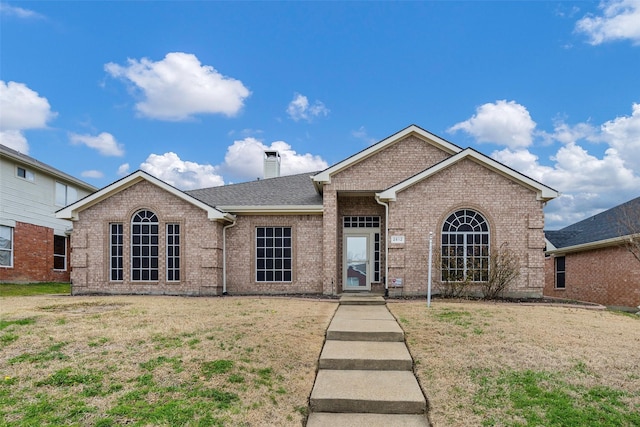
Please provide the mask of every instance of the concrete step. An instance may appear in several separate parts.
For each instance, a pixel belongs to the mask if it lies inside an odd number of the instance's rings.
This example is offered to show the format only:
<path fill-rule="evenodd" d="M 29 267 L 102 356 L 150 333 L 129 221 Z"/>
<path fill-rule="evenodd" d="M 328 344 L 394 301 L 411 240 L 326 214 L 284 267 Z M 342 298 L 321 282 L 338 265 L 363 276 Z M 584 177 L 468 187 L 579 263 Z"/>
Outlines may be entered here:
<path fill-rule="evenodd" d="M 378 320 L 356 319 L 342 318 L 336 313 L 326 332 L 326 340 L 357 341 L 385 341 L 404 342 L 404 334 L 398 323 L 394 320 Z"/>
<path fill-rule="evenodd" d="M 411 371 L 413 366 L 413 362 L 404 342 L 347 341 L 327 340 L 324 345 L 319 361 L 319 369 L 348 370 L 394 370 L 399 371 L 404 370 Z"/>
<path fill-rule="evenodd" d="M 334 317 L 341 318 L 365 320 L 391 320 L 396 321 L 396 320 L 385 305 L 364 306 L 360 305 L 348 305 L 344 306 L 340 305 L 336 311 Z"/>
<path fill-rule="evenodd" d="M 405 414 L 424 414 L 426 410 L 426 400 L 412 372 L 408 371 L 334 370 L 320 369 L 317 375 L 310 399 L 310 412 Z"/>
<path fill-rule="evenodd" d="M 386 303 L 385 299 L 381 295 L 361 294 L 355 293 L 353 294 L 342 294 L 339 303 L 342 305 L 385 305 Z"/>
<path fill-rule="evenodd" d="M 429 427 L 429 423 L 425 415 L 395 414 L 364 414 L 342 413 L 311 413 L 307 421 L 306 427 Z"/>
<path fill-rule="evenodd" d="M 326 340 L 361 341 L 404 341 L 404 334 L 396 320 L 391 314 L 386 306 L 361 306 L 341 305 L 338 308 L 327 330 Z"/>

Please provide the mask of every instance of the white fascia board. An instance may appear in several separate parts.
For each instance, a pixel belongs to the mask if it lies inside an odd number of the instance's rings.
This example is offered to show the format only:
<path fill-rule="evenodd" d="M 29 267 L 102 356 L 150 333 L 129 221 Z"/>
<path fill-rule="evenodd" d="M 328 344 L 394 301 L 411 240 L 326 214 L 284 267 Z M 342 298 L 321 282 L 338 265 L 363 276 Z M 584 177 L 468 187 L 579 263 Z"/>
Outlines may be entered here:
<path fill-rule="evenodd" d="M 623 245 L 631 239 L 640 237 L 640 234 L 636 235 L 629 235 L 623 236 L 592 242 L 576 245 L 564 247 L 546 251 L 547 254 L 560 255 L 568 253 L 572 253 L 596 249 L 607 247 Z"/>
<path fill-rule="evenodd" d="M 504 176 L 530 188 L 537 192 L 537 199 L 545 201 L 558 197 L 559 193 L 551 188 L 544 185 L 472 149 L 468 148 L 450 157 L 414 176 L 378 194 L 380 199 L 386 201 L 396 201 L 397 193 L 433 175 L 465 158 L 470 158 L 480 164 Z"/>
<path fill-rule="evenodd" d="M 411 125 L 397 133 L 392 135 L 360 152 L 355 154 L 344 160 L 313 176 L 312 179 L 318 188 L 323 184 L 330 184 L 332 175 L 357 163 L 410 135 L 415 135 L 421 139 L 425 140 L 450 154 L 458 153 L 463 149 L 415 125 Z"/>
<path fill-rule="evenodd" d="M 144 180 L 149 182 L 157 186 L 179 198 L 206 211 L 209 220 L 223 220 L 232 221 L 235 217 L 229 213 L 223 212 L 200 201 L 157 178 L 143 171 L 139 170 L 122 179 L 115 182 L 56 212 L 56 217 L 61 219 L 78 220 L 78 213 L 110 197 L 115 194 Z"/>
<path fill-rule="evenodd" d="M 274 206 L 218 206 L 217 208 L 226 212 L 231 212 L 235 215 L 241 214 L 248 215 L 260 215 L 258 214 L 272 215 L 276 214 L 283 215 L 308 214 L 314 214 L 319 215 L 323 214 L 323 205 L 276 205 Z"/>

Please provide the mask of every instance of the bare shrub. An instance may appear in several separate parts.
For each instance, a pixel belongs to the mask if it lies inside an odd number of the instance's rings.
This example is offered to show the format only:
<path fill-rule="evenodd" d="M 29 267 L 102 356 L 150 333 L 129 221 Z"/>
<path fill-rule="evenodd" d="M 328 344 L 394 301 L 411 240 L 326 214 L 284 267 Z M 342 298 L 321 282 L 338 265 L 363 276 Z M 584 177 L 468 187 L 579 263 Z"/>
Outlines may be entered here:
<path fill-rule="evenodd" d="M 458 298 L 464 296 L 466 296 L 471 282 L 469 278 L 464 279 L 458 275 L 450 272 L 450 267 L 446 262 L 453 262 L 450 260 L 448 261 L 444 260 L 439 250 L 434 250 L 433 255 L 434 264 L 440 266 L 440 273 L 435 281 L 435 284 L 441 296 L 448 298 Z"/>
<path fill-rule="evenodd" d="M 511 250 L 508 246 L 508 242 L 502 243 L 497 251 L 492 251 L 490 258 L 490 264 L 488 277 L 487 281 L 480 283 L 480 287 L 482 291 L 484 299 L 494 299 L 500 297 L 513 281 L 519 277 L 520 273 L 520 261 L 518 256 L 515 251 Z"/>
<path fill-rule="evenodd" d="M 623 244 L 630 253 L 640 262 L 640 203 L 635 203 L 635 207 L 633 204 L 626 204 L 621 210 L 618 219 L 619 236 L 624 236 L 624 242 Z"/>

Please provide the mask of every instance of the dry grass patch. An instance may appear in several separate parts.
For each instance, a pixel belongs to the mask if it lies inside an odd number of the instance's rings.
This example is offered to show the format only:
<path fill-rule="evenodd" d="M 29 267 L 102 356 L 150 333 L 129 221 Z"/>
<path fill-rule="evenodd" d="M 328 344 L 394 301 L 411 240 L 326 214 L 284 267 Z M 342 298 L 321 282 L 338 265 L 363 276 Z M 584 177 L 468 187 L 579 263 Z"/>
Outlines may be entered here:
<path fill-rule="evenodd" d="M 337 305 L 326 301 L 277 298 L 201 298 L 121 296 L 109 297 L 32 296 L 0 298 L 0 320 L 5 327 L 0 332 L 0 425 L 150 425 L 247 426 L 300 425 L 306 414 L 307 401 L 315 376 L 315 371 L 326 328 Z"/>
<path fill-rule="evenodd" d="M 434 425 L 489 425 L 502 426 L 547 425 L 588 425 L 627 426 L 640 425 L 640 318 L 610 312 L 538 305 L 531 306 L 499 303 L 436 301 L 429 310 L 423 301 L 388 304 L 405 331 L 408 345 L 416 363 L 416 373 L 430 404 L 430 417 Z"/>

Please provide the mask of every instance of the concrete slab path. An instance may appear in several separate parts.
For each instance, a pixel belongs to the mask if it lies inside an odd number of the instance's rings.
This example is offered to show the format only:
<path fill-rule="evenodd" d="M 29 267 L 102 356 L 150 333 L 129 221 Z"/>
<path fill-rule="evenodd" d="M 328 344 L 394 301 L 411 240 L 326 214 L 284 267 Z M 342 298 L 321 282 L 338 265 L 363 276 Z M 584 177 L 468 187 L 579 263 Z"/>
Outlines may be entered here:
<path fill-rule="evenodd" d="M 310 398 L 310 413 L 306 427 L 344 426 L 363 427 L 391 426 L 406 427 L 428 427 L 427 404 L 413 371 L 413 362 L 404 341 L 404 333 L 387 308 L 384 300 L 381 296 L 358 295 L 346 295 L 341 298 L 339 306 L 327 330 L 326 339 L 319 361 L 319 369 Z"/>

